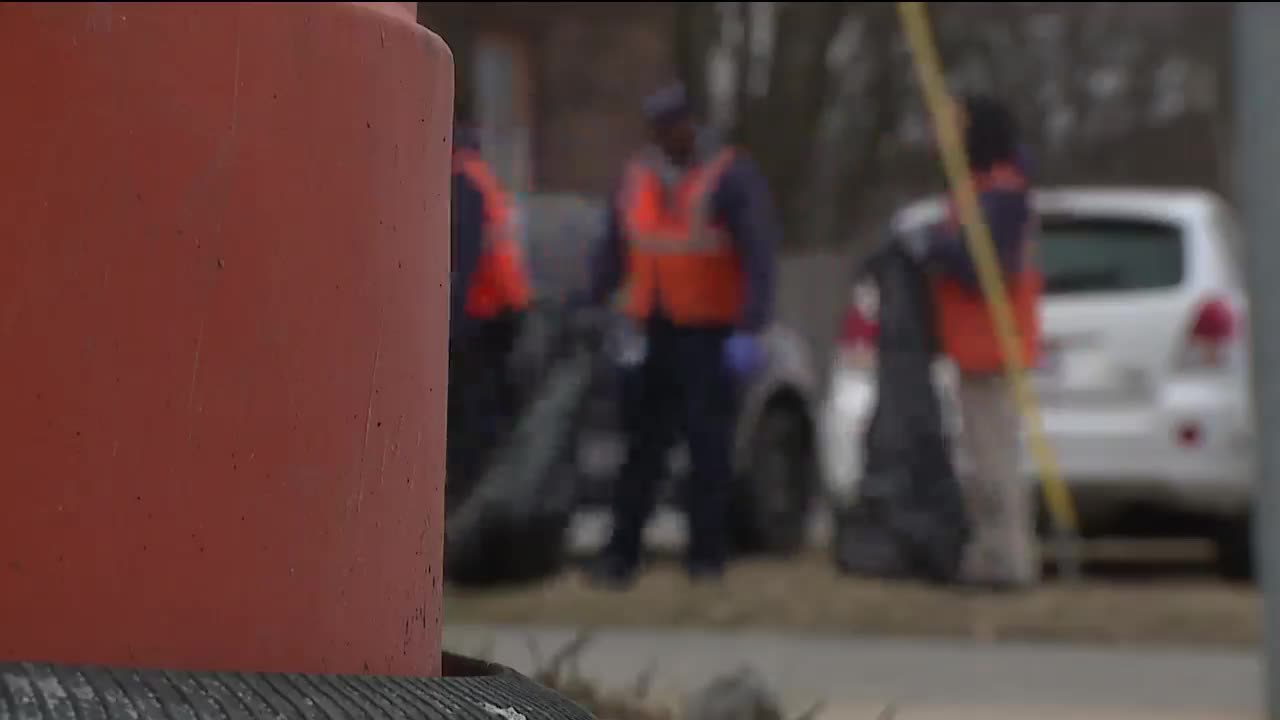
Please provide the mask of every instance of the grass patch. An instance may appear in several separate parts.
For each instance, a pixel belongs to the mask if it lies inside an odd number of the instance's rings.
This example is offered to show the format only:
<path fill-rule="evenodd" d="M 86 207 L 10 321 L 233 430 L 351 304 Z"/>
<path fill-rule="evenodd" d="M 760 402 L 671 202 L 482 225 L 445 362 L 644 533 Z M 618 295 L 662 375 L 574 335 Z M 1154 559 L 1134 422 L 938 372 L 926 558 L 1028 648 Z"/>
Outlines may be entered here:
<path fill-rule="evenodd" d="M 720 586 L 691 586 L 674 562 L 661 562 L 644 575 L 633 589 L 625 593 L 601 592 L 590 587 L 574 572 L 531 587 L 482 592 L 446 589 L 445 618 L 447 623 L 567 625 L 572 627 L 665 626 L 733 629 L 747 627 L 847 633 L 865 636 L 955 637 L 994 641 L 1008 640 L 1161 645 L 1253 647 L 1259 639 L 1260 622 L 1256 592 L 1251 588 L 1224 584 L 1211 578 L 1182 574 L 1114 575 L 1073 584 L 1050 582 L 1029 593 L 1009 596 L 983 596 L 915 584 L 852 580 L 838 575 L 824 554 L 815 554 L 789 560 L 751 560 L 736 564 Z"/>

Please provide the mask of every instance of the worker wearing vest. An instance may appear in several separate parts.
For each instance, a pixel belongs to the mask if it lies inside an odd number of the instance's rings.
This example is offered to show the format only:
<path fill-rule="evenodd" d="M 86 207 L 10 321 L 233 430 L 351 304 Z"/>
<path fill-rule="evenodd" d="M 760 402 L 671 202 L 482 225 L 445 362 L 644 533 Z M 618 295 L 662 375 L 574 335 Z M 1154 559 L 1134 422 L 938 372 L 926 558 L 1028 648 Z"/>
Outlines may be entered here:
<path fill-rule="evenodd" d="M 774 248 L 779 232 L 763 177 L 746 155 L 729 147 L 714 147 L 696 129 L 683 88 L 675 85 L 650 97 L 644 104 L 655 142 L 632 158 L 610 203 L 606 231 L 595 256 L 591 296 L 598 304 L 623 287 L 622 309 L 635 331 L 622 370 L 623 419 L 629 452 L 613 494 L 613 533 L 605 551 L 590 570 L 593 581 L 614 588 L 627 586 L 640 566 L 642 533 L 656 503 L 658 481 L 665 475 L 667 453 L 681 431 L 689 443 L 692 471 L 684 494 L 690 528 L 686 567 L 694 579 L 719 579 L 728 558 L 727 507 L 732 479 L 731 454 L 738 382 L 748 378 L 765 362 L 759 336 L 768 322 L 773 292 Z"/>
<path fill-rule="evenodd" d="M 1020 424 L 991 317 L 953 205 L 945 222 L 909 239 L 933 270 L 931 280 L 939 343 L 959 371 L 958 397 L 962 418 L 962 447 L 969 455 L 972 476 L 964 479 L 973 537 L 962 567 L 962 577 L 970 583 L 993 589 L 1020 589 L 1036 583 L 1040 570 L 1034 533 L 1034 514 L 1030 483 L 1021 474 Z M 999 102 L 983 96 L 971 96 L 955 105 L 981 206 L 1001 266 L 1024 362 L 1032 368 L 1038 359 L 1040 277 L 1032 257 L 1035 224 L 1025 169 L 1027 159 L 1018 142 L 1012 114 Z"/>
<path fill-rule="evenodd" d="M 514 229 L 511 204 L 507 195 L 481 156 L 475 133 L 464 127 L 456 135 L 453 156 L 453 226 L 455 269 L 453 300 L 456 320 L 469 332 L 476 324 L 494 321 L 506 314 L 519 315 L 527 309 L 530 301 L 530 290 Z"/>
<path fill-rule="evenodd" d="M 530 303 L 530 290 L 513 229 L 510 202 L 479 152 L 477 134 L 464 122 L 457 122 L 455 130 L 452 181 L 452 254 L 450 354 L 450 404 L 451 444 L 449 497 L 453 499 L 480 473 L 487 451 L 496 444 L 502 425 L 516 413 L 518 402 L 508 363 L 524 313 Z"/>

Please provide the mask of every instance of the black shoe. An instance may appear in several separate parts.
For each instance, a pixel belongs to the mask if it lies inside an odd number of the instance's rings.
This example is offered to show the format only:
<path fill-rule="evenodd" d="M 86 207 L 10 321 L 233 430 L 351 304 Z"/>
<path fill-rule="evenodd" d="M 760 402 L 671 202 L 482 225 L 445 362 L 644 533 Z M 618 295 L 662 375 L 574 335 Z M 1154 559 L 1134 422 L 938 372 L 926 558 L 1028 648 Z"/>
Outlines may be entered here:
<path fill-rule="evenodd" d="M 723 563 L 691 563 L 688 568 L 688 574 L 691 582 L 698 584 L 707 583 L 716 583 L 723 580 L 725 572 L 725 567 Z"/>
<path fill-rule="evenodd" d="M 628 589 L 634 584 L 638 571 L 637 563 L 631 563 L 612 555 L 604 554 L 594 560 L 587 568 L 587 579 L 589 584 L 597 588 L 615 591 L 624 591 Z"/>

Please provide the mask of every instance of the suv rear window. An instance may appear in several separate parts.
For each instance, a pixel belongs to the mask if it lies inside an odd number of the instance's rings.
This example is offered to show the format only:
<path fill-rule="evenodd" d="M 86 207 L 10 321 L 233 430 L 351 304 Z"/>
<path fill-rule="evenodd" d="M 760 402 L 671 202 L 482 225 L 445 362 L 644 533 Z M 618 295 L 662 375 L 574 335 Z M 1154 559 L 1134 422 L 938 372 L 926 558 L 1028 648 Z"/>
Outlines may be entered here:
<path fill-rule="evenodd" d="M 1184 274 L 1184 247 L 1182 231 L 1177 225 L 1143 220 L 1064 218 L 1042 217 L 1037 250 L 1038 264 L 1044 275 L 1046 294 L 1060 295 L 1082 293 L 1121 293 L 1171 288 L 1181 284 Z"/>

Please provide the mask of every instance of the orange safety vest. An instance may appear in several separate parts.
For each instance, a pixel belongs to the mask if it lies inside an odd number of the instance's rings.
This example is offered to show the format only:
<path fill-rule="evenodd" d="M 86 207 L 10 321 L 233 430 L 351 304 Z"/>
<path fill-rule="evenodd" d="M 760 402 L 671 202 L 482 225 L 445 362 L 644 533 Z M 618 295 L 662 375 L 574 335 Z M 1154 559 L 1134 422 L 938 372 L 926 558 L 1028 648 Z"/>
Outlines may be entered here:
<path fill-rule="evenodd" d="M 1000 372 L 1004 366 L 990 311 L 980 289 L 971 288 L 950 277 L 939 275 L 931 279 L 938 336 L 942 349 L 962 372 Z M 1043 284 L 1042 276 L 1034 266 L 1032 237 L 1035 227 L 1034 218 L 1025 231 L 1022 270 L 1004 277 L 1005 287 L 1021 349 L 1024 368 L 1034 367 L 1038 363 L 1040 336 L 1039 302 Z M 990 172 L 976 178 L 978 192 L 995 188 L 1027 190 L 1026 179 L 1013 168 L 997 166 Z M 953 204 L 949 219 L 953 228 L 958 225 Z"/>
<path fill-rule="evenodd" d="M 511 209 L 506 195 L 482 158 L 476 152 L 469 150 L 455 150 L 453 157 L 453 172 L 465 175 L 481 192 L 484 204 L 483 249 L 466 294 L 464 310 L 467 316 L 478 319 L 491 319 L 508 310 L 524 310 L 530 302 L 530 289 L 523 265 L 520 250 L 512 231 Z"/>
<path fill-rule="evenodd" d="M 678 326 L 725 326 L 738 324 L 744 303 L 744 281 L 741 263 L 726 229 L 715 220 L 709 199 L 734 157 L 734 151 L 724 148 L 708 163 L 689 169 L 676 186 L 668 192 L 650 164 L 642 156 L 632 161 L 626 171 L 618 203 L 621 225 L 627 246 L 628 272 L 625 312 L 634 319 L 645 320 L 652 314 L 656 302 L 665 316 Z"/>

